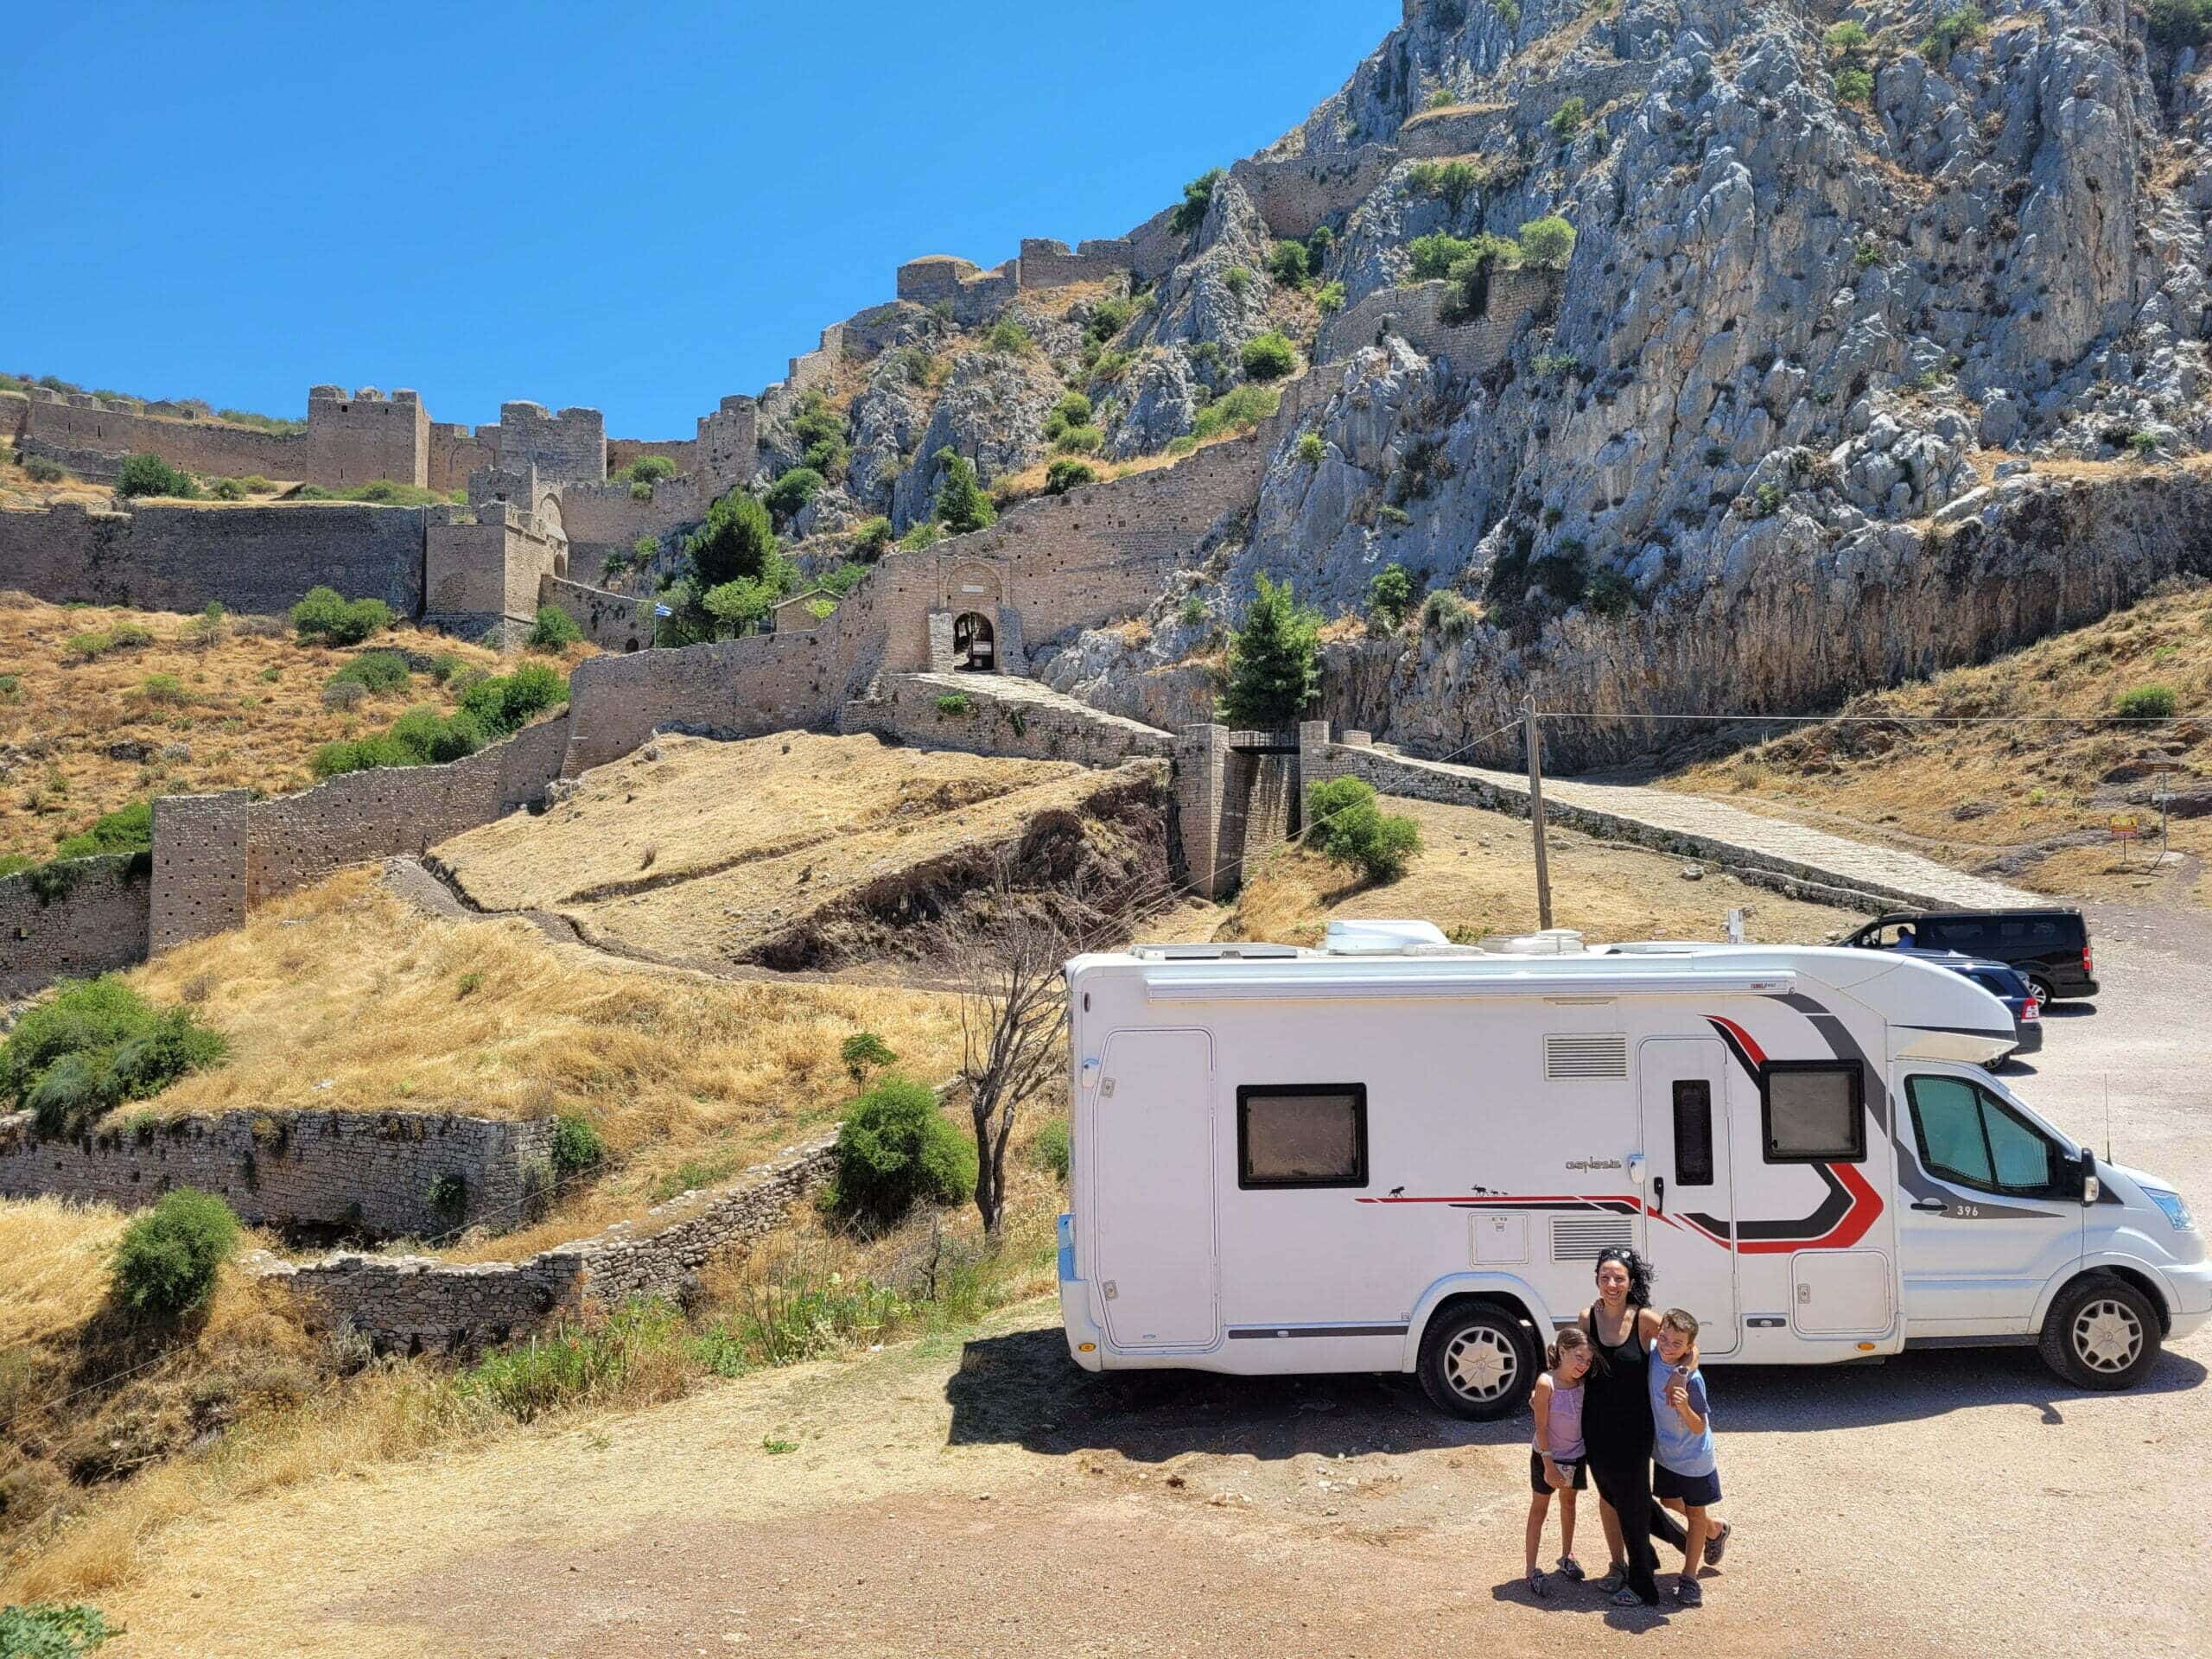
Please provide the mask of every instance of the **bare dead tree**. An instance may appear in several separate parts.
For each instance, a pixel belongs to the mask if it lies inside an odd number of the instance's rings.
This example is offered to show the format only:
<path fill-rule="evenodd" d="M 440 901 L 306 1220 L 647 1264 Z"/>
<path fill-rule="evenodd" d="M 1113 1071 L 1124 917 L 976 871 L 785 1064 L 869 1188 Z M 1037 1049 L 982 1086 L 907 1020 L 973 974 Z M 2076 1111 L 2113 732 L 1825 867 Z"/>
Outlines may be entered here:
<path fill-rule="evenodd" d="M 995 858 L 988 880 L 938 931 L 940 949 L 950 967 L 959 1000 L 963 1053 L 960 1080 L 968 1095 L 978 1158 L 975 1200 L 987 1232 L 995 1235 L 1004 1217 L 1007 1147 L 1020 1110 L 1052 1084 L 1064 1065 L 1066 1002 L 1064 962 L 1080 950 L 1110 947 L 1127 927 L 1126 918 L 1157 907 L 1169 891 L 1164 876 L 1141 875 L 1115 883 L 1077 862 L 1063 866 L 1044 881 L 1020 880 L 1023 868 L 1036 870 L 1036 847 L 1023 854 L 1007 849 Z"/>

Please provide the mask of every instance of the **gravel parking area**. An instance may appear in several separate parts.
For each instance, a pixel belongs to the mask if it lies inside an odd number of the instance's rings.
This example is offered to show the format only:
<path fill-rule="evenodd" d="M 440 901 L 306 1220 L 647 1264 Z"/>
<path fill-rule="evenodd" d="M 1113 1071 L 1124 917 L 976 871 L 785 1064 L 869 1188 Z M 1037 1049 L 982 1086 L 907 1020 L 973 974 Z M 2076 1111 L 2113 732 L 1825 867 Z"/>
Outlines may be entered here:
<path fill-rule="evenodd" d="M 132 1629 L 116 1653 L 173 1656 L 649 1656 L 731 1653 L 1241 1656 L 1536 1654 L 1660 1634 L 1713 1655 L 2202 1655 L 2211 1627 L 2212 1333 L 2170 1349 L 2144 1389 L 2113 1396 L 2068 1389 L 2026 1350 L 1920 1354 L 1849 1369 L 1718 1369 L 1710 1375 L 1728 1514 L 1740 1530 L 1697 1611 L 1618 1611 L 1586 1587 L 1535 1603 L 1519 1583 L 1528 1422 L 1470 1426 L 1434 1414 L 1405 1378 L 1255 1380 L 1159 1374 L 1089 1378 L 1070 1366 L 1050 1302 L 1014 1308 L 974 1334 L 740 1381 L 670 1407 L 238 1504 L 165 1541 L 163 1567 L 111 1606 Z M 2056 1011 L 2045 1050 L 2014 1084 L 2064 1127 L 2101 1136 L 2107 1085 L 2117 1157 L 2169 1176 L 2212 1212 L 2212 1025 L 2198 1005 L 2212 941 L 2096 919 L 2102 999 Z M 1578 1553 L 1599 1570 L 1605 1553 L 1589 1504 Z"/>

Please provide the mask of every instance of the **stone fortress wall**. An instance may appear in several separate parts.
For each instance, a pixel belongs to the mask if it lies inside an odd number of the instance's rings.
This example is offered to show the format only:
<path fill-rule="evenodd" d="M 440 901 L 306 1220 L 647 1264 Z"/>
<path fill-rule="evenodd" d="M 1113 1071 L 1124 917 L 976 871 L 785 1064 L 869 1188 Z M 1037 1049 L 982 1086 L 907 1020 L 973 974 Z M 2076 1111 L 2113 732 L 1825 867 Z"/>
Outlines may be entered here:
<path fill-rule="evenodd" d="M 25 872 L 0 880 L 0 998 L 14 998 L 37 990 L 58 978 L 84 976 L 133 965 L 148 956 L 150 884 L 150 862 L 140 855 L 110 855 L 72 861 L 58 891 L 51 878 Z"/>
<path fill-rule="evenodd" d="M 156 403 L 141 407 L 32 386 L 19 446 L 27 455 L 49 458 L 90 479 L 112 479 L 126 454 L 155 453 L 175 466 L 206 474 L 311 482 L 336 489 L 383 479 L 425 487 L 430 422 L 416 392 L 399 390 L 386 397 L 373 387 L 349 393 L 339 386 L 310 388 L 305 431 L 283 435 L 175 411 L 176 406 Z"/>
<path fill-rule="evenodd" d="M 188 1186 L 221 1197 L 247 1224 L 359 1228 L 380 1236 L 442 1236 L 475 1223 L 502 1231 L 516 1224 L 553 1187 L 552 1121 L 515 1122 L 424 1113 L 273 1109 L 181 1117 L 69 1138 L 38 1137 L 28 1111 L 0 1116 L 0 1198 L 54 1195 L 130 1210 L 149 1206 L 171 1189 Z M 433 1203 L 434 1186 L 444 1177 L 459 1178 L 458 1205 Z"/>

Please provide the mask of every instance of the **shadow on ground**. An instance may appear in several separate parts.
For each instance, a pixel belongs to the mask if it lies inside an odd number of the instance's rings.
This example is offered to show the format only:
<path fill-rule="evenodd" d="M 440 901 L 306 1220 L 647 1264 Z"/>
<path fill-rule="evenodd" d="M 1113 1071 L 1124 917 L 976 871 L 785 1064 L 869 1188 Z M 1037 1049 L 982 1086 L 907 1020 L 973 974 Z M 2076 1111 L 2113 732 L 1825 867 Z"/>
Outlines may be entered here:
<path fill-rule="evenodd" d="M 1529 1431 L 1526 1412 L 1495 1423 L 1466 1422 L 1437 1411 L 1410 1377 L 1389 1373 L 1240 1377 L 1192 1371 L 1084 1372 L 1070 1361 L 1062 1331 L 1051 1326 L 980 1337 L 963 1344 L 960 1366 L 947 1381 L 950 1444 L 1011 1444 L 1045 1456 L 1110 1449 L 1135 1462 L 1163 1462 L 1191 1451 L 1263 1459 L 1522 1443 Z M 1799 1367 L 1713 1367 L 1707 1385 L 1731 1431 L 1805 1432 L 1925 1420 L 1976 1408 L 2013 1404 L 2035 1410 L 2047 1425 L 2063 1424 L 2067 1406 L 2087 1396 L 2049 1373 L 2031 1348 L 1916 1351 L 1876 1363 Z M 2199 1388 L 2208 1370 L 2196 1360 L 2166 1352 L 2136 1391 L 2149 1395 Z"/>

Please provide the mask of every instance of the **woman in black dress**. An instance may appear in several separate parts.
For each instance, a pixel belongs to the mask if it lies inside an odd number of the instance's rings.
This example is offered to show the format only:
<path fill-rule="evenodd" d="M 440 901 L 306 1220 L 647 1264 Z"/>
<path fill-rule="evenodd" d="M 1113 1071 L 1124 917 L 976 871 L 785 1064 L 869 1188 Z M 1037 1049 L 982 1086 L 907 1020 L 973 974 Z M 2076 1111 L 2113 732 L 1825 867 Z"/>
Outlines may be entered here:
<path fill-rule="evenodd" d="M 1586 1378 L 1583 1425 L 1589 1468 L 1600 1496 L 1600 1518 L 1611 1554 L 1611 1570 L 1601 1586 L 1619 1606 L 1658 1602 L 1651 1533 L 1655 1524 L 1676 1531 L 1662 1510 L 1656 1523 L 1649 1487 L 1654 1432 L 1646 1370 L 1660 1317 L 1649 1307 L 1649 1269 L 1633 1250 L 1612 1249 L 1600 1253 L 1597 1268 L 1598 1299 L 1583 1313 L 1582 1324 L 1596 1348 L 1596 1358 Z"/>

